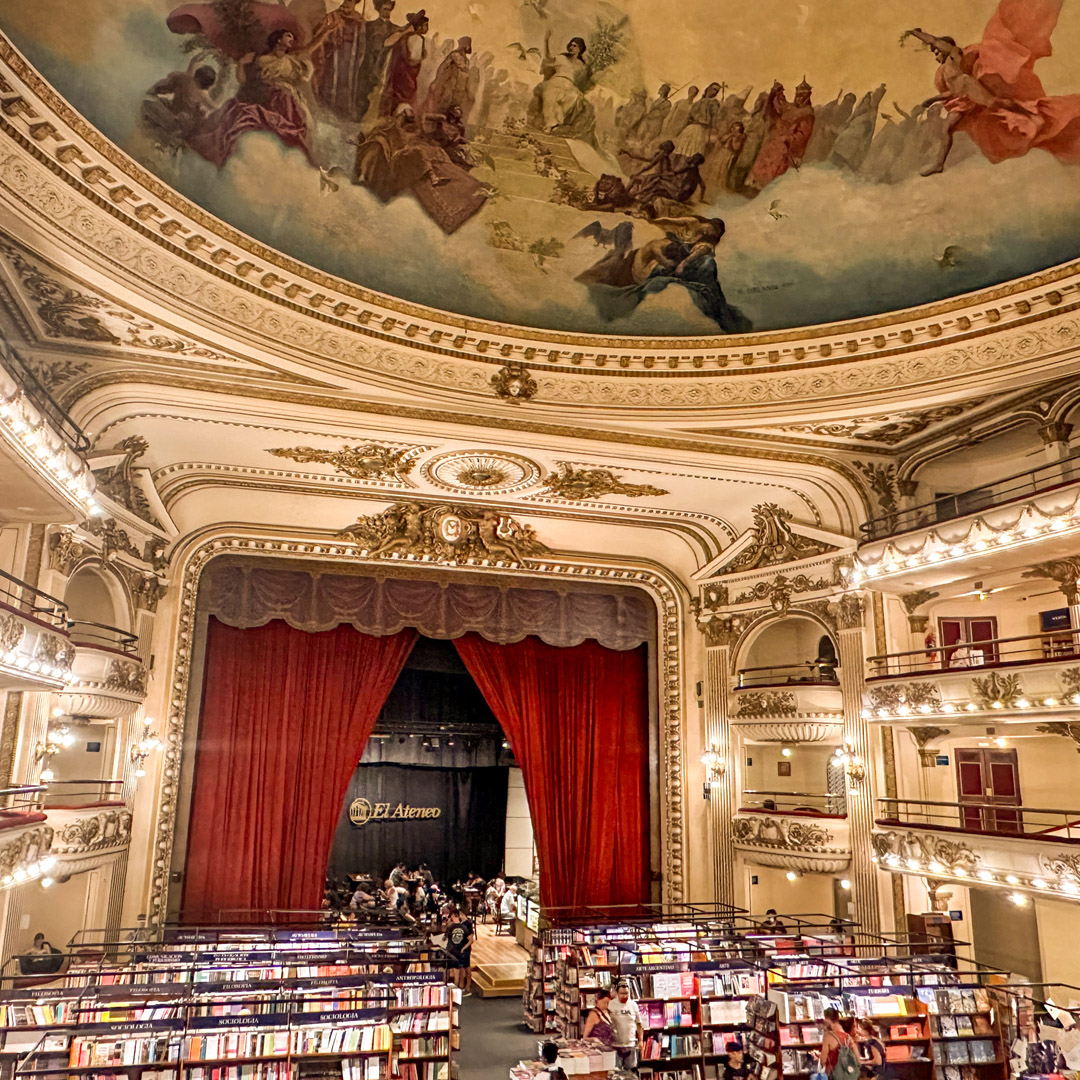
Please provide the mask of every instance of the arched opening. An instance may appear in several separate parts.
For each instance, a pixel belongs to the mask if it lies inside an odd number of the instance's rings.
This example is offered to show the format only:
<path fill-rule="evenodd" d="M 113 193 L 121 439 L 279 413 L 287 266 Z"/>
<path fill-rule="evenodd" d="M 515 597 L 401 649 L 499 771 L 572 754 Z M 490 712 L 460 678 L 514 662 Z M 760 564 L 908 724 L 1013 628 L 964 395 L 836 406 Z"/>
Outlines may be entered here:
<path fill-rule="evenodd" d="M 77 570 L 68 581 L 64 596 L 64 600 L 68 607 L 70 620 L 78 626 L 85 625 L 88 629 L 94 625 L 125 630 L 128 623 L 126 605 L 119 595 L 120 585 L 96 567 L 87 565 Z"/>
<path fill-rule="evenodd" d="M 808 616 L 792 615 L 770 620 L 759 629 L 744 649 L 737 671 L 736 684 L 738 688 L 777 686 L 800 684 L 836 684 L 837 653 L 835 644 L 819 623 Z"/>

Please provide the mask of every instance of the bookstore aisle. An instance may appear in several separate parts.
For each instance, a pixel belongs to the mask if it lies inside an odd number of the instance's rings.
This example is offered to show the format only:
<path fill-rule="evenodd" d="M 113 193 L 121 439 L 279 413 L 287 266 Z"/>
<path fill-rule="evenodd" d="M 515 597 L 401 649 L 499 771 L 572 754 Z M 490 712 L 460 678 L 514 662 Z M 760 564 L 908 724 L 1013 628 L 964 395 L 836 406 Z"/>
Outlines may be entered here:
<path fill-rule="evenodd" d="M 525 1028 L 522 1016 L 521 1000 L 515 997 L 503 998 L 491 998 L 467 997 L 462 1003 L 460 1010 L 461 1048 L 457 1058 L 459 1069 L 459 1080 L 507 1080 L 510 1066 L 523 1059 L 536 1058 L 539 1037 Z"/>

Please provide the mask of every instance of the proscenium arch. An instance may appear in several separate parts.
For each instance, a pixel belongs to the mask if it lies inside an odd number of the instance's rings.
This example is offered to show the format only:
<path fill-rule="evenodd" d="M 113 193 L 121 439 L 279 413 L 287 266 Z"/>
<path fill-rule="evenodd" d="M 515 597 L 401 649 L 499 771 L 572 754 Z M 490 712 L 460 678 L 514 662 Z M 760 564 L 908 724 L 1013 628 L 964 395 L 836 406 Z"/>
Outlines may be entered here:
<path fill-rule="evenodd" d="M 659 854 L 663 877 L 662 899 L 666 902 L 685 901 L 687 797 L 682 731 L 684 704 L 688 699 L 684 653 L 690 599 L 685 587 L 661 567 L 605 564 L 598 560 L 573 562 L 555 556 L 526 567 L 458 566 L 362 556 L 351 546 L 328 536 L 314 541 L 309 534 L 291 534 L 280 528 L 268 537 L 267 532 L 233 523 L 204 529 L 186 538 L 173 554 L 173 568 L 179 585 L 176 617 L 159 621 L 159 633 L 170 637 L 156 647 L 172 659 L 168 680 L 158 687 L 166 720 L 154 835 L 153 863 L 148 879 L 147 910 L 156 924 L 165 921 L 180 797 L 181 761 L 191 700 L 192 667 L 196 657 L 194 635 L 200 575 L 214 557 L 221 554 L 268 554 L 302 562 L 313 561 L 388 570 L 397 565 L 427 572 L 500 576 L 509 574 L 540 581 L 578 579 L 633 585 L 649 595 L 657 607 L 657 662 L 649 676 L 656 679 L 658 737 L 655 790 L 659 800 Z"/>

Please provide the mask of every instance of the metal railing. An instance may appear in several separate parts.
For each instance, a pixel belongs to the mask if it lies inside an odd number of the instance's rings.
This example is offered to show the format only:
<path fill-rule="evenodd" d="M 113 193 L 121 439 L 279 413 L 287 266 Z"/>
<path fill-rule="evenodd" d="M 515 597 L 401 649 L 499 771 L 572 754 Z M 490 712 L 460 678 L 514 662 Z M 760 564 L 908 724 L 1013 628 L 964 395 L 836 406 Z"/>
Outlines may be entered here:
<path fill-rule="evenodd" d="M 90 449 L 90 440 L 79 426 L 59 404 L 21 355 L 0 336 L 0 361 L 28 399 L 72 449 L 81 455 Z"/>
<path fill-rule="evenodd" d="M 136 652 L 139 640 L 137 635 L 109 625 L 86 620 L 70 620 L 68 624 L 74 644 L 109 648 L 131 654 Z"/>
<path fill-rule="evenodd" d="M 0 604 L 23 614 L 43 617 L 57 627 L 66 631 L 68 623 L 68 609 L 64 602 L 5 572 L 0 570 Z"/>
<path fill-rule="evenodd" d="M 836 662 L 804 661 L 793 664 L 743 668 L 738 670 L 736 689 L 794 685 L 818 685 L 835 686 L 839 685 L 836 673 Z"/>
<path fill-rule="evenodd" d="M 123 779 L 53 780 L 47 784 L 44 799 L 44 804 L 53 809 L 76 809 L 104 802 L 121 803 L 125 801 Z"/>
<path fill-rule="evenodd" d="M 39 811 L 42 798 L 46 792 L 46 785 L 27 785 L 0 789 L 0 811 L 7 813 L 33 813 Z"/>
<path fill-rule="evenodd" d="M 864 542 L 873 541 L 951 520 L 1007 503 L 1016 499 L 1037 495 L 1080 480 L 1080 454 L 1058 462 L 1048 463 L 1031 470 L 986 483 L 976 488 L 940 497 L 914 507 L 894 511 L 870 520 L 860 525 Z"/>
<path fill-rule="evenodd" d="M 938 673 L 953 670 L 964 670 L 1067 660 L 1080 656 L 1080 630 L 1061 629 L 1037 634 L 996 638 L 879 655 L 867 658 L 867 678 L 883 678 L 929 672 Z"/>
<path fill-rule="evenodd" d="M 905 824 L 945 830 L 1064 842 L 1080 843 L 1080 809 L 1040 808 L 1004 805 L 987 801 L 964 802 L 943 802 L 890 798 L 879 798 L 879 824 Z"/>
<path fill-rule="evenodd" d="M 846 815 L 846 797 L 843 792 L 827 793 L 814 793 L 783 791 L 771 791 L 744 789 L 739 809 L 781 814 L 792 813 L 827 815 Z"/>

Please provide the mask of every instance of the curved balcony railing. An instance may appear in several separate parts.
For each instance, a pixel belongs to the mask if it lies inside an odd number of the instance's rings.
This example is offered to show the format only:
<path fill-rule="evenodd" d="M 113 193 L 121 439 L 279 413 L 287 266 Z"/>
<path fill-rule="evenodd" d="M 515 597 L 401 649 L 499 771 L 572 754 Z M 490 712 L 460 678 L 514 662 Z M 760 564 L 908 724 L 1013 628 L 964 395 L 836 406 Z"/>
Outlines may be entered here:
<path fill-rule="evenodd" d="M 986 668 L 994 668 L 1073 660 L 1080 656 L 1080 632 L 1066 629 L 1030 635 L 1007 637 L 877 655 L 867 659 L 867 678 L 871 679 Z"/>
<path fill-rule="evenodd" d="M 751 789 L 743 789 L 739 811 L 744 811 L 784 814 L 802 814 L 820 816 L 846 816 L 846 798 L 843 792 L 833 793 L 814 793 L 783 791 L 770 791 Z"/>
<path fill-rule="evenodd" d="M 835 662 L 804 661 L 794 664 L 742 668 L 737 673 L 736 689 L 755 688 L 810 684 L 815 685 L 838 686 Z"/>
<path fill-rule="evenodd" d="M 127 631 L 105 624 L 84 620 L 70 620 L 68 624 L 73 643 L 79 646 L 87 646 L 111 649 L 129 654 L 135 654 L 138 644 L 138 636 Z"/>
<path fill-rule="evenodd" d="M 932 829 L 1050 841 L 1061 843 L 1080 843 L 1080 809 L 1054 809 L 1004 805 L 987 801 L 957 803 L 890 798 L 878 798 L 879 816 L 877 824 L 883 826 L 905 825 Z"/>
<path fill-rule="evenodd" d="M 54 780 L 47 784 L 44 796 L 44 805 L 49 809 L 79 809 L 105 804 L 116 805 L 125 803 L 123 779 Z"/>
<path fill-rule="evenodd" d="M 90 448 L 90 440 L 78 425 L 60 405 L 18 352 L 0 336 L 0 361 L 32 404 L 49 422 L 75 452 L 85 454 Z"/>
<path fill-rule="evenodd" d="M 64 602 L 5 572 L 0 570 L 0 604 L 20 614 L 37 617 L 60 629 L 66 629 L 68 625 L 68 608 Z"/>
<path fill-rule="evenodd" d="M 943 496 L 911 508 L 897 510 L 870 520 L 860 525 L 864 542 L 873 541 L 937 524 L 975 513 L 1019 499 L 1041 494 L 1080 480 L 1080 455 L 1057 462 L 1049 463 L 1034 469 L 987 483 L 963 492 Z"/>

